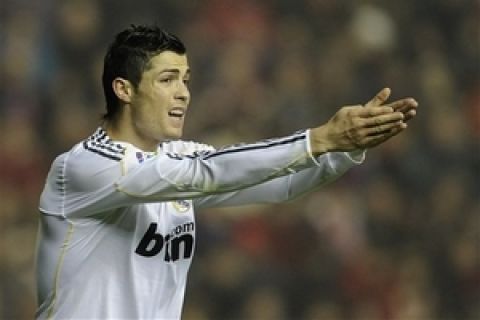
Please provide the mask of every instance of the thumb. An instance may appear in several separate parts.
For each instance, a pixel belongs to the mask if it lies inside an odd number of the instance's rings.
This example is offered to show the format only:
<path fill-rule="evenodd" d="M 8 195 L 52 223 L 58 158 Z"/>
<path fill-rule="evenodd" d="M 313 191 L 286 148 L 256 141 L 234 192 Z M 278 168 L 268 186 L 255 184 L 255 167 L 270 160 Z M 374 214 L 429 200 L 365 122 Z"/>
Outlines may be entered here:
<path fill-rule="evenodd" d="M 380 92 L 376 93 L 378 94 L 366 104 L 365 107 L 377 107 L 382 105 L 389 97 L 391 93 L 391 89 L 389 88 L 383 88 Z"/>

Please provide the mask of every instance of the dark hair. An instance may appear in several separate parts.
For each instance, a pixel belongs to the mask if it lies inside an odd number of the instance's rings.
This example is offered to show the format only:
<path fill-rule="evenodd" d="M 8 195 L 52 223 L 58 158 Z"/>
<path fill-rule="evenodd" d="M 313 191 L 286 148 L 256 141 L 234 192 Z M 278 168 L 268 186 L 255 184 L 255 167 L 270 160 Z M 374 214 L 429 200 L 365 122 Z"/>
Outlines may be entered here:
<path fill-rule="evenodd" d="M 186 54 L 186 48 L 179 38 L 172 34 L 156 26 L 132 25 L 129 28 L 117 34 L 114 41 L 110 46 L 105 56 L 102 80 L 103 88 L 106 101 L 106 113 L 103 117 L 104 120 L 112 120 L 119 113 L 119 100 L 112 88 L 112 82 L 116 77 L 120 77 L 129 80 L 136 89 L 140 82 L 143 72 L 148 70 L 150 59 L 154 56 L 165 51 L 172 51 L 179 54 Z"/>

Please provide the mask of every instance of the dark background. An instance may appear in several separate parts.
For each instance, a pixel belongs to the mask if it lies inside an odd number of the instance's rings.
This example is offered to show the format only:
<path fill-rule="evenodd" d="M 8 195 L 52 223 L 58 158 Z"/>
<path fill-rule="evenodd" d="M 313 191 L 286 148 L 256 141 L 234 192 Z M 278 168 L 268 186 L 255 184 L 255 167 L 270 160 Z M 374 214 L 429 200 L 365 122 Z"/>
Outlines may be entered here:
<path fill-rule="evenodd" d="M 185 41 L 193 74 L 191 87 L 193 100 L 187 121 L 186 138 L 219 146 L 284 135 L 325 122 L 342 105 L 364 103 L 384 86 L 392 87 L 392 99 L 413 95 L 420 103 L 418 115 L 404 134 L 369 152 L 365 163 L 328 187 L 287 204 L 197 211 L 198 245 L 190 275 L 184 310 L 184 319 L 478 319 L 480 315 L 480 264 L 479 260 L 480 218 L 479 187 L 480 83 L 479 78 L 480 2 L 463 0 L 381 1 L 310 0 L 108 1 L 89 0 L 57 1 L 1 0 L 0 13 L 0 319 L 31 319 L 35 311 L 34 256 L 38 214 L 38 199 L 50 164 L 55 156 L 90 134 L 97 126 L 104 107 L 100 78 L 104 52 L 116 33 L 132 23 L 157 23 L 180 36 Z"/>

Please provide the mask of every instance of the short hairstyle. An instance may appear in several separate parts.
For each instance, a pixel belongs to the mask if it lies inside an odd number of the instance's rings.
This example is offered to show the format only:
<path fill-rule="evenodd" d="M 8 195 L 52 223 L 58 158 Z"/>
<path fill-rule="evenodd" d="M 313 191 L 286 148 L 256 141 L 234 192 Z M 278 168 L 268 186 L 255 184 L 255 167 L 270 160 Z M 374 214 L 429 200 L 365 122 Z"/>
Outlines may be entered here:
<path fill-rule="evenodd" d="M 186 48 L 179 38 L 172 34 L 156 26 L 136 25 L 131 25 L 129 28 L 117 34 L 113 42 L 109 47 L 104 59 L 104 66 L 102 78 L 103 87 L 106 103 L 106 114 L 102 115 L 104 120 L 113 120 L 119 112 L 120 106 L 119 100 L 112 88 L 112 83 L 115 78 L 120 77 L 130 81 L 136 90 L 141 80 L 142 75 L 149 67 L 149 63 L 151 58 L 165 51 L 172 51 L 178 54 L 186 54 Z"/>

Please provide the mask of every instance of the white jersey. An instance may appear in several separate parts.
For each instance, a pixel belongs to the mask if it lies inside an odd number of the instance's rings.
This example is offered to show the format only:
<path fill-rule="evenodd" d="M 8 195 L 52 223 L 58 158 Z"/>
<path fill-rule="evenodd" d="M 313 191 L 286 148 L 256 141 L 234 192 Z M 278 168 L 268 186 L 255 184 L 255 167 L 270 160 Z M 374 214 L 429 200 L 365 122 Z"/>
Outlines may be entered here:
<path fill-rule="evenodd" d="M 288 200 L 335 179 L 352 166 L 363 161 L 363 152 L 349 153 L 328 153 L 314 159 L 309 151 L 308 130 L 287 137 L 250 144 L 234 146 L 216 151 L 204 145 L 182 141 L 167 142 L 160 145 L 156 153 L 144 152 L 130 144 L 111 140 L 100 127 L 94 134 L 54 160 L 40 200 L 40 225 L 36 264 L 38 301 L 36 319 L 180 319 L 188 272 L 195 248 L 195 229 L 194 207 L 226 206 L 256 203 L 270 203 Z"/>

